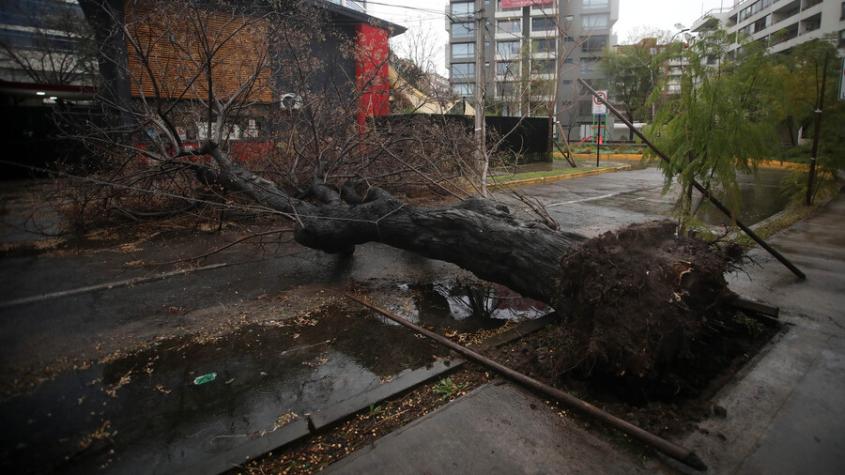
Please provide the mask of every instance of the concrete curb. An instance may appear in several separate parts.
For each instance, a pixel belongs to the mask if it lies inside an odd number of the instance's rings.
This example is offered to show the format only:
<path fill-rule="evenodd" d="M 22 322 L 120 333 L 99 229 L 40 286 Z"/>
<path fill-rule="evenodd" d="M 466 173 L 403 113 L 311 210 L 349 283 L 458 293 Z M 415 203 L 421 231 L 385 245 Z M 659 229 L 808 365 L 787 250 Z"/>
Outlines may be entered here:
<path fill-rule="evenodd" d="M 456 357 L 435 360 L 429 367 L 407 370 L 391 381 L 340 402 L 335 405 L 296 419 L 287 425 L 232 449 L 206 459 L 203 463 L 185 468 L 177 472 L 184 475 L 197 474 L 222 473 L 241 466 L 247 462 L 274 450 L 278 450 L 288 445 L 349 418 L 358 412 L 382 401 L 414 388 L 419 385 L 459 369 L 467 361 Z M 484 342 L 478 349 L 496 347 L 539 330 L 548 325 L 558 321 L 559 316 L 553 312 L 533 320 L 526 321 L 507 331 Z"/>
<path fill-rule="evenodd" d="M 768 169 L 777 169 L 788 170 L 807 171 L 809 167 L 807 164 L 775 160 L 763 160 L 757 163 L 757 168 Z M 638 161 L 643 160 L 643 154 L 603 154 L 600 158 L 608 160 L 631 160 Z M 573 154 L 573 158 L 584 159 L 595 159 L 595 154 Z"/>
<path fill-rule="evenodd" d="M 607 167 L 580 172 L 562 175 L 542 177 L 533 178 L 495 183 L 488 185 L 488 188 L 492 189 L 515 186 L 524 186 L 538 184 L 548 183 L 566 180 L 585 177 L 609 173 L 631 170 L 633 166 L 627 165 L 612 167 Z"/>
<path fill-rule="evenodd" d="M 628 154 L 623 153 L 619 154 L 601 154 L 601 159 L 612 160 L 616 159 L 623 160 L 641 160 L 643 156 L 642 154 Z M 578 153 L 573 154 L 573 158 L 584 159 L 595 159 L 595 154 Z"/>

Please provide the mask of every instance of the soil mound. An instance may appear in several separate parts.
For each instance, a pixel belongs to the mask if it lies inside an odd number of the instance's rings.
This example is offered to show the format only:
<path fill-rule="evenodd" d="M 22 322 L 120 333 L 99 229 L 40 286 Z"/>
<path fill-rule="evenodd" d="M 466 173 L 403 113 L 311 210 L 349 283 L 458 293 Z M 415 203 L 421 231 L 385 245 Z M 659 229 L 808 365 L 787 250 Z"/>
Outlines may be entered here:
<path fill-rule="evenodd" d="M 696 238 L 675 236 L 675 224 L 668 222 L 655 222 L 635 225 L 588 240 L 563 258 L 559 295 L 563 298 L 555 307 L 565 310 L 566 318 L 559 331 L 559 344 L 568 349 L 557 353 L 553 371 L 559 377 L 564 375 L 613 380 L 615 385 L 646 392 L 651 396 L 662 393 L 672 396 L 684 391 L 695 378 L 683 373 L 699 367 L 702 361 L 711 357 L 714 343 L 722 332 L 732 327 L 735 313 L 727 304 L 735 296 L 727 287 L 724 275 L 735 262 L 724 249 Z"/>

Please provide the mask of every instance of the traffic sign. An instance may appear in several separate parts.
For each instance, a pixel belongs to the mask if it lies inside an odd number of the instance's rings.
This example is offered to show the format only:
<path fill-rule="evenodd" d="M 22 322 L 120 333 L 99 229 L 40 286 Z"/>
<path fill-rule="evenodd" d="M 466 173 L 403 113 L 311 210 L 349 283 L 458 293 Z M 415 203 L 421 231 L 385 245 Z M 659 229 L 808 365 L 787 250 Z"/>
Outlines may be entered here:
<path fill-rule="evenodd" d="M 603 115 L 607 114 L 607 107 L 595 96 L 593 96 L 592 101 L 592 115 Z M 602 99 L 607 100 L 608 96 L 607 90 L 598 90 L 597 93 Z"/>

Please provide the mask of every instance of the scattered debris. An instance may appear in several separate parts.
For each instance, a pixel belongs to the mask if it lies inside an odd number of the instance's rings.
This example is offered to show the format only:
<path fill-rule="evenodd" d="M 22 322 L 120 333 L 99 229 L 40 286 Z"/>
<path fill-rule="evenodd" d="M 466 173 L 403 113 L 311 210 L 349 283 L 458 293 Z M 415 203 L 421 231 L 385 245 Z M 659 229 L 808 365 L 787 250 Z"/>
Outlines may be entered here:
<path fill-rule="evenodd" d="M 217 372 L 210 372 L 197 377 L 193 381 L 193 385 L 202 385 L 211 382 L 215 380 L 217 376 Z"/>
<path fill-rule="evenodd" d="M 121 377 L 117 383 L 108 387 L 103 390 L 109 397 L 113 398 L 117 398 L 117 391 L 124 386 L 130 383 L 132 379 L 131 375 L 132 371 L 130 370 Z"/>

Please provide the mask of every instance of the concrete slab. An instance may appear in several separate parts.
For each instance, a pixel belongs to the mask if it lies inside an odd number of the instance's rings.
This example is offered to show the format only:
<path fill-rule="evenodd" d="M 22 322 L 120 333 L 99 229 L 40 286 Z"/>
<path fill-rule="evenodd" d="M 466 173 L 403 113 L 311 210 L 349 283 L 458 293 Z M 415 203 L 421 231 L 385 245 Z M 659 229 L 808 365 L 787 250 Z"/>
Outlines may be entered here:
<path fill-rule="evenodd" d="M 526 473 L 596 473 L 612 474 L 653 473 L 655 467 L 645 468 L 632 457 L 554 413 L 540 400 L 508 384 L 488 384 L 401 429 L 378 440 L 371 446 L 329 467 L 326 473 L 339 474 L 370 474 L 374 473 L 407 474 L 474 473 L 497 474 Z"/>
<path fill-rule="evenodd" d="M 747 267 L 748 275 L 741 274 L 731 277 L 731 287 L 743 296 L 781 307 L 781 318 L 791 324 L 789 331 L 754 362 L 736 383 L 723 389 L 716 399 L 727 411 L 727 419 L 711 419 L 699 425 L 703 431 L 690 435 L 684 443 L 702 456 L 716 473 L 783 474 L 805 473 L 822 474 L 845 474 L 845 367 L 845 273 L 845 200 L 841 195 L 818 215 L 786 230 L 769 241 L 809 275 L 805 282 L 798 281 L 782 266 L 759 248 L 750 255 L 758 265 Z"/>

